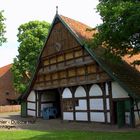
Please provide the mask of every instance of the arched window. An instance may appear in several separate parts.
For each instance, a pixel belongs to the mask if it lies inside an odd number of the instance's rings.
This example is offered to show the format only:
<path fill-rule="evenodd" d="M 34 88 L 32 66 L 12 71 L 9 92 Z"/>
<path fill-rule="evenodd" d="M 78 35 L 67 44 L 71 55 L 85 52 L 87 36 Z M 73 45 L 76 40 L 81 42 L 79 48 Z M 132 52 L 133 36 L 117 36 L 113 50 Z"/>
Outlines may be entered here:
<path fill-rule="evenodd" d="M 69 88 L 65 88 L 62 95 L 62 98 L 72 98 L 72 94 Z"/>
<path fill-rule="evenodd" d="M 89 92 L 89 96 L 102 96 L 103 95 L 102 90 L 99 85 L 95 84 L 93 85 L 92 85 Z"/>
<path fill-rule="evenodd" d="M 75 92 L 75 97 L 86 97 L 86 93 L 85 89 L 81 86 L 77 87 L 77 88 Z"/>

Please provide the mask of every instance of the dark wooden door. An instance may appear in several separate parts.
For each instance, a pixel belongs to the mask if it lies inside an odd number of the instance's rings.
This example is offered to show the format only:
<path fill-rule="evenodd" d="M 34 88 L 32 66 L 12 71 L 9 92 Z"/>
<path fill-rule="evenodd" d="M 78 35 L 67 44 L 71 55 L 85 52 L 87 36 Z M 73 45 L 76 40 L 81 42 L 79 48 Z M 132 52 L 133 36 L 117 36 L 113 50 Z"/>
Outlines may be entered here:
<path fill-rule="evenodd" d="M 117 101 L 117 123 L 119 128 L 123 127 L 125 124 L 125 105 L 124 101 Z"/>

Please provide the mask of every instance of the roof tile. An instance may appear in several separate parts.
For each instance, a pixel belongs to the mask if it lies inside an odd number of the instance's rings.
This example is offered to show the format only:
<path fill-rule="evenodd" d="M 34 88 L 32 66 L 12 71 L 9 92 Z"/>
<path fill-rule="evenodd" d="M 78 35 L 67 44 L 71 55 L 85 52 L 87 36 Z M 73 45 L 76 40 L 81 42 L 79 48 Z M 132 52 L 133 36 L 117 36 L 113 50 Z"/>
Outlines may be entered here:
<path fill-rule="evenodd" d="M 0 77 L 2 77 L 12 66 L 12 64 L 9 64 L 0 68 Z"/>

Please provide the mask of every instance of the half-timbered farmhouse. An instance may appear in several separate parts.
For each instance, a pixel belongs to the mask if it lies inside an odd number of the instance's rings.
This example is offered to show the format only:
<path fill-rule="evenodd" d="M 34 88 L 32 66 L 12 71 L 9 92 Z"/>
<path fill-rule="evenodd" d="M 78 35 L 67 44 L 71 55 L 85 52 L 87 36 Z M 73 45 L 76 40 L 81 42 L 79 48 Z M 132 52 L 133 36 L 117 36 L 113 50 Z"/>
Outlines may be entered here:
<path fill-rule="evenodd" d="M 135 68 L 130 66 L 131 58 L 126 56 L 122 62 L 118 63 L 113 63 L 102 58 L 101 54 L 101 50 L 95 51 L 85 44 L 89 40 L 96 34 L 96 31 L 91 31 L 89 26 L 69 18 L 56 14 L 53 21 L 50 31 L 43 49 L 38 60 L 38 64 L 34 75 L 31 83 L 26 93 L 22 97 L 22 109 L 21 116 L 29 116 L 42 117 L 42 111 L 44 107 L 56 106 L 59 113 L 58 116 L 63 120 L 77 121 L 98 122 L 103 123 L 118 124 L 120 127 L 125 125 L 134 126 L 140 123 L 140 68 L 138 67 Z M 135 59 L 140 59 L 139 53 Z"/>

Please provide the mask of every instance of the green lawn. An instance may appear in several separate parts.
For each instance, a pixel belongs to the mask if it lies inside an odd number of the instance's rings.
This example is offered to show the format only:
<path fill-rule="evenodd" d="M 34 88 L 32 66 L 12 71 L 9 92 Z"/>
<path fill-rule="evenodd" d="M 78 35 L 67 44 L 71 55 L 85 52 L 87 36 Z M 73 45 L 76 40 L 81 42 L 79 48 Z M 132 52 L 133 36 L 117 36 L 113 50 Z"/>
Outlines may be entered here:
<path fill-rule="evenodd" d="M 38 131 L 26 130 L 23 130 L 19 131 L 0 131 L 0 140 L 140 140 L 140 131 L 134 132 L 93 132 L 75 131 Z"/>

